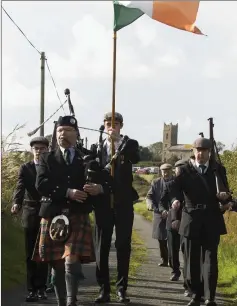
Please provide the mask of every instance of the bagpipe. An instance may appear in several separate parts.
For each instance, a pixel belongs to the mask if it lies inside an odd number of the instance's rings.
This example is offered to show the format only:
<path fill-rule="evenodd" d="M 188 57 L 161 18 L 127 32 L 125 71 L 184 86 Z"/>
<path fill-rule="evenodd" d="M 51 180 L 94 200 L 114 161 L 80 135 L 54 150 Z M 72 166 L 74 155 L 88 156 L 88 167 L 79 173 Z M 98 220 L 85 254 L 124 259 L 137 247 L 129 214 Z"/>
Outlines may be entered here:
<path fill-rule="evenodd" d="M 96 175 L 94 175 L 95 171 L 106 170 L 109 174 L 110 168 L 113 163 L 119 156 L 123 150 L 129 138 L 126 135 L 122 138 L 120 146 L 118 148 L 107 165 L 104 165 L 103 160 L 103 147 L 104 141 L 103 136 L 104 134 L 109 135 L 105 130 L 104 124 L 103 126 L 102 124 L 98 130 L 93 128 L 77 126 L 77 139 L 76 144 L 74 147 L 85 164 L 87 173 L 86 176 L 90 177 L 91 182 L 96 179 Z M 38 127 L 27 134 L 30 137 L 37 133 L 42 126 L 47 122 L 67 103 L 69 108 L 69 112 L 70 116 L 75 117 L 74 107 L 72 103 L 70 94 L 70 90 L 67 88 L 64 92 L 66 99 L 64 103 L 51 115 L 42 123 Z M 100 133 L 98 143 L 91 146 L 90 150 L 89 150 L 83 146 L 83 141 L 80 135 L 80 129 L 88 130 L 98 132 Z M 58 146 L 56 134 L 57 134 L 57 121 L 54 121 L 54 126 L 52 135 L 50 143 L 50 151 L 57 150 Z M 98 167 L 96 166 L 96 162 L 98 163 Z M 112 181 L 110 178 L 110 182 Z"/>

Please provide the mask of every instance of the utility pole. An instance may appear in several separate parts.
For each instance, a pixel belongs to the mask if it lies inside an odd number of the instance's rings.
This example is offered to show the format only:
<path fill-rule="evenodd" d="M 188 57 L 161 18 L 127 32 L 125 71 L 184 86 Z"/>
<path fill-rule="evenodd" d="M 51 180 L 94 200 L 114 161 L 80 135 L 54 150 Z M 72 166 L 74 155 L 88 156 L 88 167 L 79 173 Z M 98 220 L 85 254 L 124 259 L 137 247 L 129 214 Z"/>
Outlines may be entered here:
<path fill-rule="evenodd" d="M 45 52 L 41 52 L 41 81 L 40 98 L 40 123 L 41 125 L 44 121 L 44 107 L 45 89 Z M 43 124 L 40 128 L 40 136 L 44 136 L 44 126 Z"/>

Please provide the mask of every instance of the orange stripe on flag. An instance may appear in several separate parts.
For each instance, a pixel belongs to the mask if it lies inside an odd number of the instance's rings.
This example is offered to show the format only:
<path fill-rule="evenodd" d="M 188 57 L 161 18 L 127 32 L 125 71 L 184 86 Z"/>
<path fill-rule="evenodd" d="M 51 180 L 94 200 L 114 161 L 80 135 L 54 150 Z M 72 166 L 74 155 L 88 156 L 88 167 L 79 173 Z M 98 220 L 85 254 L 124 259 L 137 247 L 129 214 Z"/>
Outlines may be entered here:
<path fill-rule="evenodd" d="M 196 20 L 199 7 L 199 1 L 157 1 L 153 0 L 153 12 L 152 19 L 156 20 L 167 25 L 183 30 L 195 33 L 196 34 L 203 34 L 194 24 Z"/>

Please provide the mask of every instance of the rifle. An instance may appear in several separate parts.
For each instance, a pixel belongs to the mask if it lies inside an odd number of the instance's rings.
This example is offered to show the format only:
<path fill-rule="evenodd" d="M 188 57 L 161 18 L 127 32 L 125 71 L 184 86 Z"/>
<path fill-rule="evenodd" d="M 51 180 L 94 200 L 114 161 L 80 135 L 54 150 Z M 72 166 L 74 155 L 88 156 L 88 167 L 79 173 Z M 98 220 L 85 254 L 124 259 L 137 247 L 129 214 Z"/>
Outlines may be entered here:
<path fill-rule="evenodd" d="M 210 163 L 214 173 L 216 181 L 216 186 L 217 192 L 218 194 L 222 192 L 230 193 L 228 183 L 224 174 L 221 170 L 221 168 L 223 169 L 224 167 L 221 161 L 218 151 L 215 139 L 214 138 L 214 126 L 213 119 L 212 117 L 208 119 L 209 123 L 209 138 L 211 142 Z"/>

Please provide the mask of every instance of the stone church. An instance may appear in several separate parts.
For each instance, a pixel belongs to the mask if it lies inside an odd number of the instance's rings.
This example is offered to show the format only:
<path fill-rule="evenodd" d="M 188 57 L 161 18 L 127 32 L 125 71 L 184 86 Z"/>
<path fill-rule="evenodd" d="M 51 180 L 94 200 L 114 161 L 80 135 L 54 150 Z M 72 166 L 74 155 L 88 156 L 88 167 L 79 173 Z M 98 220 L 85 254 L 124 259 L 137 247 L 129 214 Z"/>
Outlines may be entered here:
<path fill-rule="evenodd" d="M 165 162 L 170 158 L 175 155 L 176 156 L 180 159 L 188 160 L 192 154 L 192 145 L 188 144 L 178 144 L 178 124 L 174 125 L 172 123 L 168 124 L 168 125 L 164 123 L 163 136 L 163 141 L 162 158 L 162 162 Z"/>

